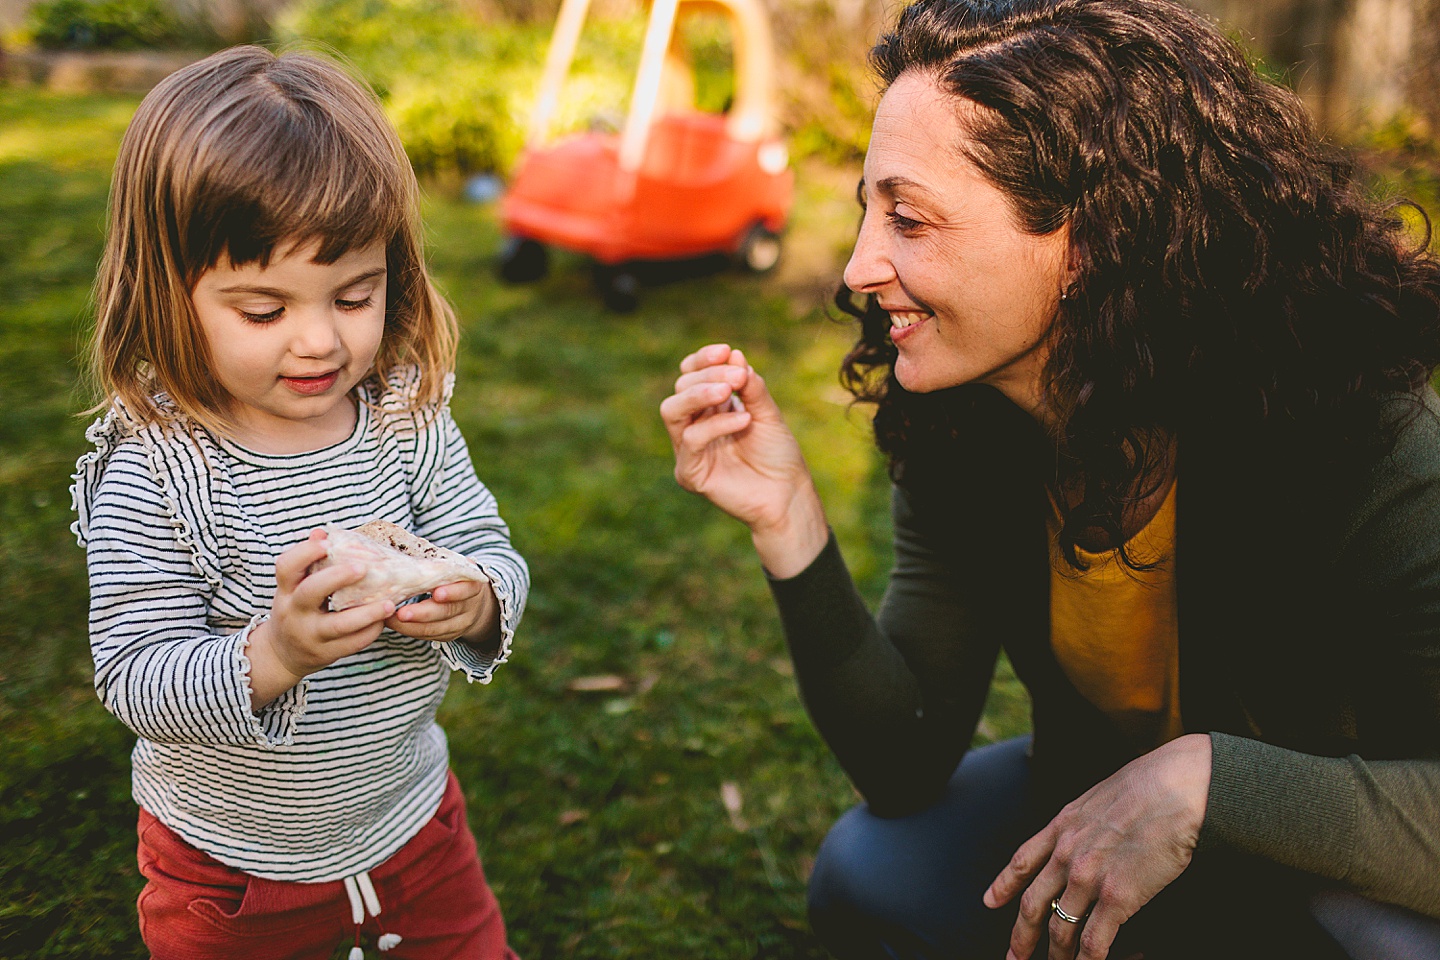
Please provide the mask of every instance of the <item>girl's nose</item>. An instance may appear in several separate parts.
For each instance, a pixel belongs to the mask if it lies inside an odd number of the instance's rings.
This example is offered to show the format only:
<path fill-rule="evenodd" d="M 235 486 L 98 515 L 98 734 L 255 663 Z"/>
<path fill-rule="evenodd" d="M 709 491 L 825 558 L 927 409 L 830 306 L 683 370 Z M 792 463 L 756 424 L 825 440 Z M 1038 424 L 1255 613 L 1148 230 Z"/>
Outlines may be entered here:
<path fill-rule="evenodd" d="M 297 329 L 292 349 L 300 356 L 323 358 L 332 355 L 340 344 L 339 330 L 336 320 L 328 310 L 315 310 L 303 316 Z"/>
<path fill-rule="evenodd" d="M 880 218 L 873 208 L 866 212 L 851 256 L 843 272 L 843 282 L 855 293 L 873 292 L 893 279 L 895 274 L 880 233 Z"/>

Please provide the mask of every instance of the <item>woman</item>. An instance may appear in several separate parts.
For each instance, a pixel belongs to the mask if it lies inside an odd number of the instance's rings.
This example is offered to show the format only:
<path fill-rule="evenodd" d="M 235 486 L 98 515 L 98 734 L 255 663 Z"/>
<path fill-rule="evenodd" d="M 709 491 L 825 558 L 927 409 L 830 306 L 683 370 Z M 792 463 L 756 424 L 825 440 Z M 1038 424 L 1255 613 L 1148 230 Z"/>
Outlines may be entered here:
<path fill-rule="evenodd" d="M 662 412 L 676 451 L 678 481 L 748 524 L 776 596 L 808 711 L 867 802 L 841 819 L 822 848 L 811 884 L 811 920 L 837 957 L 1010 956 L 1276 956 L 1375 955 L 1365 940 L 1386 940 L 1406 957 L 1440 949 L 1440 657 L 1440 402 L 1426 384 L 1440 357 L 1440 266 L 1393 216 L 1368 204 L 1322 147 L 1293 95 L 1263 81 L 1213 25 L 1167 0 L 918 0 L 871 52 L 884 86 L 859 193 L 865 212 L 840 303 L 861 325 L 843 377 L 858 399 L 876 403 L 875 431 L 894 478 L 895 570 L 878 616 L 870 618 L 845 571 L 799 449 L 760 378 L 737 349 L 713 344 L 688 357 Z M 1033 696 L 1033 737 L 967 752 L 1000 648 Z"/>

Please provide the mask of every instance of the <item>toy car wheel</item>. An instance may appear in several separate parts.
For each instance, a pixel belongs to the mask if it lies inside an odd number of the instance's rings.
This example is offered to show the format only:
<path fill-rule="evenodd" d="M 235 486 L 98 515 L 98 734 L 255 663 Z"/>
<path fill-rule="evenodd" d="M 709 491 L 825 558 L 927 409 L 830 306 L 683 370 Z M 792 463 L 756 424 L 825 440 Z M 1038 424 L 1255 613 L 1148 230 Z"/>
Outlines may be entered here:
<path fill-rule="evenodd" d="M 506 238 L 498 258 L 498 273 L 502 280 L 511 283 L 533 282 L 542 278 L 547 274 L 549 266 L 548 250 L 540 243 L 532 239 L 511 236 Z"/>
<path fill-rule="evenodd" d="M 773 270 L 778 264 L 781 254 L 781 243 L 779 235 L 765 227 L 762 223 L 756 223 L 746 232 L 737 249 L 736 259 L 745 270 L 757 274 L 764 274 Z"/>
<path fill-rule="evenodd" d="M 639 306 L 640 281 L 636 274 L 623 268 L 601 267 L 596 270 L 595 279 L 605 305 L 610 310 L 621 313 L 633 312 Z"/>

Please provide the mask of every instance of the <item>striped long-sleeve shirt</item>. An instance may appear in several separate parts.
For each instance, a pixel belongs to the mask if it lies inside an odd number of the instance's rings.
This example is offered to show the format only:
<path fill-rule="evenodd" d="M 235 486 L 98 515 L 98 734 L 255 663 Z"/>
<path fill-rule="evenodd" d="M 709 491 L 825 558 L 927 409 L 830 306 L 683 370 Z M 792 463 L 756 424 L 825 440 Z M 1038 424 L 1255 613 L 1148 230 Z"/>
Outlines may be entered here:
<path fill-rule="evenodd" d="M 280 456 L 252 452 L 202 431 L 153 426 L 126 430 L 115 413 L 94 424 L 88 435 L 97 448 L 80 460 L 75 477 L 76 536 L 87 551 L 90 586 L 90 630 L 98 693 L 107 708 L 139 735 L 132 757 L 135 800 L 191 844 L 229 865 L 271 879 L 311 882 L 337 879 L 374 867 L 399 849 L 436 812 L 446 781 L 448 746 L 434 718 L 453 670 L 484 683 L 506 656 L 528 592 L 528 569 L 511 542 L 492 495 L 477 478 L 464 440 L 445 407 L 410 414 L 403 410 L 412 387 L 408 372 L 392 378 L 382 397 L 364 395 L 352 436 L 320 451 Z M 493 659 L 464 644 L 415 640 L 386 629 L 372 645 L 311 675 L 256 714 L 250 707 L 248 634 L 274 600 L 276 556 L 323 523 L 352 527 L 379 517 L 474 559 L 492 584 L 501 612 L 501 647 Z"/>

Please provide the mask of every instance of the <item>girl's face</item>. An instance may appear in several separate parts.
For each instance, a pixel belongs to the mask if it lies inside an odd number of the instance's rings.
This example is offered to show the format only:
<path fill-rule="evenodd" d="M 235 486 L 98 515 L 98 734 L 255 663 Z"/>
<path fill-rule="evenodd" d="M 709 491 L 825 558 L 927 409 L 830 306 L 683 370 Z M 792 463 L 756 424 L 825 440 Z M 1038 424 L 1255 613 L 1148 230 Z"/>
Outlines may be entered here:
<path fill-rule="evenodd" d="M 213 375 L 235 401 L 231 412 L 237 442 L 265 453 L 297 453 L 321 448 L 344 440 L 354 428 L 357 412 L 349 393 L 372 369 L 384 329 L 386 290 L 386 254 L 383 242 L 351 251 L 330 265 L 313 262 L 316 245 L 299 248 L 292 244 L 278 248 L 267 267 L 254 263 L 236 268 L 226 258 L 201 276 L 191 295 L 214 365 Z"/>
<path fill-rule="evenodd" d="M 874 294 L 891 318 L 891 337 L 898 353 L 894 371 L 901 385 L 913 392 L 928 392 L 972 382 L 990 384 L 1038 418 L 1047 337 L 1067 275 L 1068 230 L 1062 229 L 1041 237 L 1025 232 L 1017 223 L 1006 197 L 961 153 L 960 145 L 969 135 L 964 120 L 977 106 L 946 95 L 929 75 L 911 71 L 897 78 L 879 103 L 864 167 L 865 214 L 857 241 L 844 275 L 845 284 L 859 294 Z"/>

